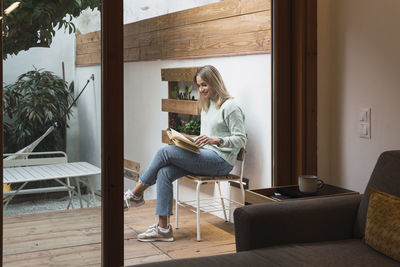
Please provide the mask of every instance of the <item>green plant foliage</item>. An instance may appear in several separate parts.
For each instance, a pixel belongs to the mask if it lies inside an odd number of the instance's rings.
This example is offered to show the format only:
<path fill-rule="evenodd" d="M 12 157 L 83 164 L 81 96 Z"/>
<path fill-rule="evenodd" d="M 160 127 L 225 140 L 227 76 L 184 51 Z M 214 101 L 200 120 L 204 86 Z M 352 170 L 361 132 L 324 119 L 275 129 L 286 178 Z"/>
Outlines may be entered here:
<path fill-rule="evenodd" d="M 185 86 L 185 99 L 190 100 L 191 97 L 190 96 L 193 88 L 192 84 L 191 86 Z"/>
<path fill-rule="evenodd" d="M 174 113 L 171 113 L 169 123 L 170 128 L 174 129 L 175 130 L 179 131 L 178 129 L 180 125 L 181 125 L 180 120 L 178 117 L 178 114 Z"/>
<path fill-rule="evenodd" d="M 174 90 L 172 90 L 171 95 L 172 99 L 180 99 L 179 88 L 177 87 L 176 86 Z"/>
<path fill-rule="evenodd" d="M 193 85 L 189 86 L 186 85 L 183 91 L 183 92 L 177 87 L 176 86 L 172 92 L 171 91 L 171 96 L 173 99 L 184 100 L 195 100 L 195 97 L 191 95 L 193 89 Z"/>
<path fill-rule="evenodd" d="M 183 132 L 188 134 L 195 135 L 199 135 L 200 133 L 200 121 L 196 119 L 191 119 L 184 125 Z"/>
<path fill-rule="evenodd" d="M 39 137 L 52 125 L 57 122 L 59 126 L 48 136 L 42 141 L 36 150 L 39 151 L 60 150 L 64 150 L 65 134 L 66 120 L 70 117 L 71 111 L 64 115 L 73 100 L 73 82 L 69 87 L 65 81 L 51 72 L 35 69 L 19 76 L 16 82 L 5 86 L 4 91 L 3 105 L 4 109 L 4 148 L 6 152 L 15 152 L 31 143 Z"/>
<path fill-rule="evenodd" d="M 198 117 L 192 118 L 192 116 L 191 116 L 186 120 L 181 117 L 183 115 L 180 115 L 175 113 L 171 113 L 170 120 L 169 124 L 171 128 L 179 132 L 188 134 L 193 135 L 199 135 L 200 133 L 200 128 L 201 124 L 200 121 Z"/>
<path fill-rule="evenodd" d="M 3 20 L 3 59 L 6 59 L 8 55 L 17 55 L 20 51 L 27 50 L 33 47 L 50 47 L 52 40 L 55 35 L 55 31 L 62 28 L 70 34 L 75 33 L 76 28 L 72 20 L 80 15 L 82 11 L 88 8 L 93 10 L 96 8 L 100 10 L 101 0 L 20 0 L 20 6 L 8 15 L 4 15 Z M 16 1 L 13 0 L 3 0 L 3 7 L 6 8 Z"/>

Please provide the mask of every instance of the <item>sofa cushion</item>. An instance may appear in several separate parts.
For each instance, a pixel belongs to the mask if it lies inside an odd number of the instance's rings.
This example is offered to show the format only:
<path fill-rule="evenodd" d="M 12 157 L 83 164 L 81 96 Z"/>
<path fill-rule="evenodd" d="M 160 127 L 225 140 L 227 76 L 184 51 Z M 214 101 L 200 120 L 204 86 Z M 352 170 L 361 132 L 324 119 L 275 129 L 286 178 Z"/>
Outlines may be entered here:
<path fill-rule="evenodd" d="M 368 246 L 360 239 L 348 239 L 336 241 L 301 244 L 286 245 L 253 250 L 253 252 L 259 256 L 264 257 L 269 266 L 306 266 L 310 267 L 315 266 L 353 266 L 351 267 L 360 266 L 383 266 L 388 267 L 395 266 L 399 266 L 400 263 L 374 250 Z"/>
<path fill-rule="evenodd" d="M 366 244 L 388 256 L 400 261 L 400 198 L 395 196 L 378 191 L 371 188 L 370 200 L 368 208 L 366 224 L 365 239 Z"/>
<path fill-rule="evenodd" d="M 241 266 L 258 267 L 262 266 L 275 267 L 290 267 L 294 266 L 299 267 L 342 266 L 361 267 L 372 267 L 381 266 L 390 267 L 395 266 L 399 267 L 399 263 L 365 245 L 361 239 L 350 239 L 337 241 L 289 245 L 281 246 L 276 246 L 253 250 L 238 252 L 239 253 L 197 258 L 183 259 L 152 263 L 143 265 L 136 265 L 134 266 L 159 267 L 167 266 L 174 267 L 200 267 L 209 266 L 228 267 Z"/>
<path fill-rule="evenodd" d="M 388 151 L 381 154 L 376 164 L 370 179 L 367 187 L 372 187 L 380 191 L 384 192 L 400 197 L 400 151 L 396 150 L 397 151 Z M 366 218 L 370 194 L 367 188 L 363 197 L 360 203 L 354 230 L 355 237 L 360 238 L 364 237 L 365 230 Z"/>
<path fill-rule="evenodd" d="M 192 258 L 182 259 L 178 259 L 167 261 L 150 263 L 141 265 L 133 265 L 136 267 L 140 266 L 153 267 L 217 267 L 232 267 L 236 266 L 257 267 L 266 266 L 266 262 L 264 257 L 256 254 L 252 251 L 246 251 L 244 252 L 227 254 L 212 256 Z"/>

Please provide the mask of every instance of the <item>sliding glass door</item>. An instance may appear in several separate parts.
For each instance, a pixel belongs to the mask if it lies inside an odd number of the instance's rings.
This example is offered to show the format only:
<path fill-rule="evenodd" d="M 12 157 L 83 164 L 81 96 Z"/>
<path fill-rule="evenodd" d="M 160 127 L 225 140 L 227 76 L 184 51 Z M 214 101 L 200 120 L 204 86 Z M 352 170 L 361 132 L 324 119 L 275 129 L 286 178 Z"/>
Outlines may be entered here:
<path fill-rule="evenodd" d="M 2 115 L 3 145 L 3 266 L 18 266 L 28 264 L 33 266 L 60 265 L 88 266 L 101 264 L 101 237 L 102 225 L 101 221 L 102 189 L 101 175 L 102 171 L 102 80 L 101 57 L 101 34 L 92 34 L 89 52 L 82 48 L 82 35 L 101 30 L 101 0 L 71 1 L 18 1 L 2 0 L 3 9 L 2 21 L 3 27 L 2 43 L 3 69 L 2 73 L 3 85 Z M 88 58 L 98 58 L 97 64 L 83 65 Z"/>

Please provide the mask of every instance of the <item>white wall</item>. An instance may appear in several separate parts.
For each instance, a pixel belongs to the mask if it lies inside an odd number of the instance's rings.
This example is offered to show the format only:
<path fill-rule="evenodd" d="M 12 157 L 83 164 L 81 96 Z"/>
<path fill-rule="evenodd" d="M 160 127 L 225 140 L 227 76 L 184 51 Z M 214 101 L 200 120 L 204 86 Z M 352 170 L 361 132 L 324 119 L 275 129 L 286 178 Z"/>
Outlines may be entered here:
<path fill-rule="evenodd" d="M 81 90 L 86 84 L 92 74 L 95 76 L 94 81 L 91 80 L 82 94 L 77 103 L 77 112 L 79 120 L 79 126 L 80 132 L 79 136 L 80 154 L 80 161 L 85 161 L 100 167 L 101 165 L 101 66 L 93 66 L 91 67 L 81 67 L 76 70 L 75 80 L 80 89 Z M 94 184 L 96 189 L 101 189 L 100 175 L 98 175 Z"/>
<path fill-rule="evenodd" d="M 400 0 L 319 0 L 318 5 L 318 50 L 319 54 L 318 67 L 318 165 L 319 175 L 328 182 L 358 191 L 363 192 L 373 169 L 379 154 L 386 150 L 400 149 L 400 121 L 398 117 L 400 113 L 399 101 L 400 97 L 400 54 L 398 50 L 400 46 L 400 25 L 398 19 L 400 15 Z M 359 139 L 358 134 L 358 126 L 359 112 L 360 108 L 371 108 L 372 139 Z"/>
<path fill-rule="evenodd" d="M 125 157 L 141 163 L 141 169 L 145 170 L 149 165 L 156 151 L 162 146 L 161 139 L 161 130 L 168 128 L 168 118 L 167 113 L 161 111 L 161 98 L 168 98 L 168 82 L 161 82 L 161 68 L 167 68 L 201 66 L 208 64 L 214 65 L 220 72 L 229 91 L 244 111 L 246 118 L 246 128 L 249 139 L 247 149 L 245 172 L 245 177 L 250 178 L 250 186 L 254 188 L 270 186 L 271 163 L 271 87 L 271 67 L 270 54 L 266 55 L 252 55 L 186 60 L 171 60 L 125 63 L 124 104 L 124 130 Z M 148 194 L 149 198 L 156 197 L 152 194 Z"/>
<path fill-rule="evenodd" d="M 87 161 L 100 167 L 101 151 L 100 146 L 101 134 L 100 136 L 101 122 L 101 83 L 100 85 L 101 77 L 100 66 L 76 69 L 75 64 L 76 47 L 75 42 L 76 39 L 74 34 L 69 34 L 62 29 L 57 31 L 50 48 L 32 48 L 27 51 L 23 51 L 15 56 L 10 56 L 3 62 L 4 66 L 3 76 L 6 84 L 15 82 L 19 75 L 33 69 L 34 66 L 39 69 L 43 69 L 54 72 L 58 76 L 62 77 L 62 61 L 65 65 L 65 78 L 68 83 L 75 81 L 75 98 L 86 83 L 91 74 L 95 74 L 95 83 L 91 82 L 77 102 L 77 106 L 72 108 L 73 114 L 68 123 L 70 127 L 67 130 L 67 154 L 70 161 Z M 88 9 L 82 12 L 81 16 L 73 21 L 80 33 L 86 33 L 92 31 L 100 30 L 100 12 Z M 100 182 L 99 175 L 97 184 L 99 188 Z"/>
<path fill-rule="evenodd" d="M 223 1 L 221 0 L 184 0 L 186 1 L 177 0 L 173 1 L 169 0 L 124 0 L 124 24 L 126 24 L 141 20 L 159 16 L 187 9 L 205 5 L 213 3 Z"/>
<path fill-rule="evenodd" d="M 3 73 L 3 77 L 5 84 L 14 83 L 19 75 L 31 70 L 35 67 L 38 69 L 42 69 L 53 72 L 60 77 L 62 77 L 62 62 L 64 62 L 65 70 L 65 79 L 69 85 L 75 78 L 75 36 L 64 32 L 64 30 L 57 31 L 50 48 L 32 48 L 26 51 L 22 51 L 17 55 L 9 56 L 3 63 L 4 68 Z M 67 129 L 67 153 L 70 161 L 74 161 L 79 160 L 79 129 L 76 111 L 73 107 L 73 114 L 68 123 L 71 127 Z M 43 134 L 46 130 L 44 128 Z"/>

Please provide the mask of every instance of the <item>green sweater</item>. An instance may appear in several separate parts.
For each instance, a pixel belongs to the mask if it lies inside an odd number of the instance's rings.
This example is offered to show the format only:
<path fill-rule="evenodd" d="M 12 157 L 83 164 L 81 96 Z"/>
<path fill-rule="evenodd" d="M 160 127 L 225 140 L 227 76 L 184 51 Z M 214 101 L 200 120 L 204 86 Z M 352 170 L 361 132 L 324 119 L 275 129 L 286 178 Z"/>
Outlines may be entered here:
<path fill-rule="evenodd" d="M 219 109 L 216 109 L 215 102 L 211 101 L 208 111 L 201 110 L 201 135 L 206 135 L 209 137 L 215 137 L 222 138 L 224 142 L 222 146 L 210 145 L 205 145 L 204 148 L 215 151 L 217 154 L 231 165 L 234 166 L 236 161 L 237 155 L 241 148 L 245 146 L 246 142 L 246 137 L 244 121 L 245 117 L 243 112 L 233 99 L 228 99 L 223 103 Z"/>

